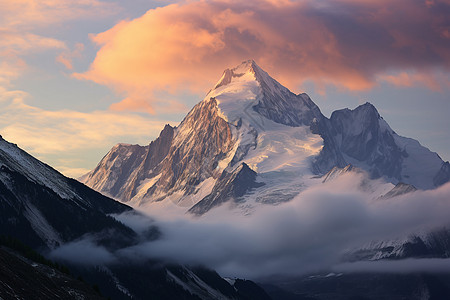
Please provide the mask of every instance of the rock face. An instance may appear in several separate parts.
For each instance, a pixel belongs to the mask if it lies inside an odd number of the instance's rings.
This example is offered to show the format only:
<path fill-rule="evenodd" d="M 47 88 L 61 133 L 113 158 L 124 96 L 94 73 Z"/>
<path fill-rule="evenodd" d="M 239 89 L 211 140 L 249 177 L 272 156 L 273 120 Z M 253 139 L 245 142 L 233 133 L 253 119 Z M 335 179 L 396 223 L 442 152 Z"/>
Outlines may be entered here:
<path fill-rule="evenodd" d="M 330 119 L 322 119 L 319 125 L 312 124 L 324 140 L 324 147 L 314 163 L 315 172 L 323 173 L 335 166 L 342 167 L 349 164 L 367 171 L 373 178 L 383 177 L 395 184 L 399 182 L 407 183 L 421 189 L 431 189 L 448 181 L 447 173 L 444 169 L 442 159 L 435 153 L 422 146 L 415 140 L 399 136 L 392 130 L 371 103 L 366 103 L 353 110 L 345 109 L 333 112 Z M 444 180 L 434 180 L 438 177 Z"/>
<path fill-rule="evenodd" d="M 253 61 L 249 61 L 250 67 L 253 70 L 255 77 L 259 84 L 261 89 L 261 95 L 258 103 L 253 108 L 256 112 L 270 120 L 285 125 L 297 127 L 303 125 L 309 126 L 314 119 L 321 119 L 323 116 L 318 106 L 312 101 L 308 95 L 304 93 L 296 95 L 280 84 L 272 78 Z"/>
<path fill-rule="evenodd" d="M 179 127 L 168 154 L 157 171 L 162 175 L 157 182 L 146 193 L 158 195 L 156 200 L 160 200 L 176 191 L 181 191 L 188 194 L 195 192 L 197 185 L 206 179 L 210 177 L 216 178 L 220 176 L 218 169 L 219 161 L 223 160 L 231 150 L 234 144 L 232 137 L 231 130 L 226 121 L 220 117 L 215 98 L 211 98 L 202 102 L 195 106 L 182 122 Z"/>
<path fill-rule="evenodd" d="M 417 190 L 414 186 L 400 182 L 391 190 L 380 198 L 387 199 L 392 198 L 397 196 L 402 195 L 413 192 Z"/>
<path fill-rule="evenodd" d="M 250 169 L 246 163 L 243 163 L 231 173 L 224 171 L 214 186 L 211 193 L 196 204 L 188 212 L 198 215 L 202 215 L 214 207 L 219 206 L 223 203 L 230 201 L 237 201 L 249 191 L 253 188 L 257 188 L 265 184 L 263 183 L 256 183 L 256 172 Z"/>
<path fill-rule="evenodd" d="M 440 229 L 430 230 L 400 239 L 377 241 L 379 242 L 374 241 L 363 247 L 354 251 L 350 251 L 345 259 L 351 261 L 367 260 L 371 261 L 383 259 L 423 258 L 448 258 L 450 253 L 450 231 L 446 228 L 442 228 Z"/>
<path fill-rule="evenodd" d="M 89 186 L 101 192 L 120 199 L 130 199 L 134 197 L 141 182 L 154 176 L 153 170 L 167 155 L 171 146 L 174 133 L 174 128 L 169 125 L 166 125 L 156 140 L 151 142 L 148 146 L 144 146 L 123 144 L 119 144 L 112 148 L 93 171 L 83 176 L 82 181 L 89 182 Z"/>
<path fill-rule="evenodd" d="M 433 182 L 435 186 L 439 186 L 444 184 L 449 181 L 450 181 L 450 164 L 447 160 L 447 162 L 443 162 L 441 167 L 439 171 L 433 179 Z"/>
<path fill-rule="evenodd" d="M 334 167 L 327 173 L 323 176 L 322 177 L 323 180 L 321 181 L 324 183 L 332 180 L 341 176 L 342 175 L 352 171 L 354 171 L 354 169 L 352 165 L 348 165 L 343 168 L 335 167 Z"/>
<path fill-rule="evenodd" d="M 388 126 L 380 116 L 373 105 L 366 103 L 353 110 L 345 109 L 333 112 L 330 119 L 323 120 L 324 124 L 319 132 L 325 140 L 329 141 L 324 148 L 318 160 L 318 170 L 325 170 L 329 168 L 329 165 L 336 165 L 340 167 L 343 161 L 347 162 L 352 159 L 358 162 L 366 162 L 371 168 L 369 172 L 375 177 L 379 177 L 385 175 L 392 177 L 399 176 L 401 167 L 400 160 L 402 153 L 395 143 L 393 138 L 388 130 Z M 330 158 L 336 153 L 340 156 L 335 162 Z"/>
<path fill-rule="evenodd" d="M 0 148 L 0 235 L 10 235 L 26 242 L 34 248 L 43 250 L 52 249 L 63 243 L 78 238 L 87 233 L 111 232 L 116 236 L 112 239 L 104 238 L 105 246 L 112 246 L 116 243 L 130 243 L 134 237 L 134 232 L 108 215 L 112 213 L 121 213 L 131 210 L 131 208 L 104 196 L 73 179 L 66 178 L 55 170 L 34 158 L 13 144 L 1 139 Z"/>
<path fill-rule="evenodd" d="M 219 186 L 224 186 L 223 179 L 233 173 L 244 163 L 257 174 L 264 187 L 256 189 L 255 197 L 244 195 L 244 201 L 267 203 L 277 203 L 277 195 L 284 195 L 291 199 L 307 186 L 321 181 L 308 180 L 314 176 L 326 174 L 334 168 L 344 168 L 348 165 L 368 172 L 371 178 L 382 178 L 394 184 L 401 182 L 412 185 L 420 189 L 430 189 L 450 181 L 450 167 L 437 154 L 430 151 L 414 140 L 398 136 L 389 126 L 372 104 L 366 103 L 352 110 L 344 109 L 333 112 L 330 118 L 324 117 L 315 103 L 305 94 L 295 95 L 263 71 L 254 61 L 249 60 L 234 68 L 225 70 L 222 77 L 206 97 L 191 110 L 176 129 L 166 125 L 159 138 L 146 147 L 118 144 L 106 155 L 95 169 L 80 179 L 88 186 L 136 206 L 164 200 L 171 201 L 196 213 L 202 211 L 196 205 L 201 200 L 205 208 L 207 203 L 222 203 L 226 197 L 218 196 Z"/>

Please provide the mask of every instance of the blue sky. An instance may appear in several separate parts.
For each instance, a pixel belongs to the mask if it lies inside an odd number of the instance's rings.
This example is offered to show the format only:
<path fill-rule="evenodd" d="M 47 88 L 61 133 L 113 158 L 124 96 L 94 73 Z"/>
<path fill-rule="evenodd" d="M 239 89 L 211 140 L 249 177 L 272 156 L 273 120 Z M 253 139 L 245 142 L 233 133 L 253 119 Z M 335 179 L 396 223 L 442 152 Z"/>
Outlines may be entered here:
<path fill-rule="evenodd" d="M 416 139 L 446 160 L 450 160 L 450 21 L 446 17 L 450 11 L 450 4 L 448 0 L 380 1 L 314 1 L 264 0 L 245 3 L 230 0 L 192 1 L 183 2 L 155 1 L 48 0 L 44 1 L 26 0 L 14 1 L 0 0 L 0 135 L 71 177 L 78 177 L 94 167 L 113 145 L 120 142 L 147 144 L 158 135 L 165 123 L 176 125 L 194 104 L 198 102 L 220 77 L 223 70 L 251 58 L 293 92 L 307 92 L 327 117 L 333 110 L 346 107 L 353 108 L 367 101 L 372 103 L 398 134 Z"/>

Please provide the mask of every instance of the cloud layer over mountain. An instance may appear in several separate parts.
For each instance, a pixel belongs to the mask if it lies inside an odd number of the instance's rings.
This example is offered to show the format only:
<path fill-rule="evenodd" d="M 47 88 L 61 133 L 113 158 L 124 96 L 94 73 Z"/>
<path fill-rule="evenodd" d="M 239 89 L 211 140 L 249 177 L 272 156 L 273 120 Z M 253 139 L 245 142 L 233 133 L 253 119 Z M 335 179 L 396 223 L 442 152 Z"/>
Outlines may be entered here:
<path fill-rule="evenodd" d="M 410 235 L 450 225 L 448 219 L 450 211 L 450 183 L 432 191 L 420 191 L 390 199 L 371 199 L 366 192 L 360 190 L 360 184 L 366 180 L 361 174 L 346 174 L 335 180 L 320 186 L 313 187 L 303 192 L 292 201 L 275 206 L 267 205 L 257 210 L 250 216 L 243 216 L 225 206 L 212 211 L 200 219 L 192 219 L 188 216 L 178 219 L 166 219 L 160 214 L 153 216 L 156 221 L 131 215 L 122 215 L 117 218 L 141 233 L 152 225 L 156 225 L 162 234 L 159 239 L 151 241 L 144 241 L 133 247 L 119 250 L 112 255 L 129 257 L 135 260 L 155 258 L 185 264 L 201 264 L 215 269 L 222 275 L 256 278 L 280 274 L 288 275 L 333 270 L 348 272 L 363 270 L 366 265 L 342 265 L 341 256 L 346 252 L 375 240 L 404 239 Z M 369 265 L 367 268 L 387 272 L 430 271 L 430 265 L 417 259 L 411 268 L 400 267 L 394 263 L 385 262 Z M 76 243 L 77 249 L 85 245 L 85 253 L 92 249 L 97 256 L 103 252 L 87 243 Z M 59 258 L 64 257 L 64 251 L 56 250 Z M 106 254 L 104 260 L 111 261 L 111 254 Z"/>

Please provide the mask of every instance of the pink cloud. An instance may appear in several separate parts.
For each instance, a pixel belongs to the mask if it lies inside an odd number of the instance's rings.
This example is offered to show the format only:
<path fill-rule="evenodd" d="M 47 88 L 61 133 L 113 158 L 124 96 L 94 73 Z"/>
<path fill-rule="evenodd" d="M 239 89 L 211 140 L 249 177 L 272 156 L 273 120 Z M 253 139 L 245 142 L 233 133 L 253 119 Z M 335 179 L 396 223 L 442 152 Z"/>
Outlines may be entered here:
<path fill-rule="evenodd" d="M 27 68 L 27 64 L 23 57 L 25 55 L 31 53 L 37 53 L 53 49 L 66 49 L 65 43 L 55 39 L 42 36 L 36 34 L 20 32 L 15 30 L 9 30 L 4 28 L 0 28 L 0 87 L 9 87 L 12 80 L 17 79 Z"/>
<path fill-rule="evenodd" d="M 247 59 L 252 58 L 282 83 L 294 90 L 308 79 L 322 86 L 330 84 L 350 90 L 371 89 L 380 79 L 398 84 L 399 80 L 389 79 L 386 74 L 410 71 L 417 73 L 414 80 L 441 73 L 448 74 L 450 67 L 450 40 L 446 36 L 450 29 L 447 19 L 450 9 L 448 1 L 399 0 L 394 2 L 385 0 L 377 1 L 342 0 L 338 1 L 313 1 L 265 0 L 246 2 L 231 0 L 219 0 L 205 1 L 190 1 L 150 10 L 144 15 L 133 20 L 121 22 L 104 32 L 91 37 L 100 48 L 88 71 L 73 76 L 80 79 L 90 80 L 113 88 L 117 93 L 125 95 L 125 100 L 111 107 L 117 110 L 140 110 L 150 112 L 161 103 L 154 95 L 155 91 L 164 91 L 174 94 L 186 90 L 197 93 L 203 93 L 214 84 L 224 69 Z M 436 88 L 435 84 L 430 81 L 425 86 Z M 436 81 L 438 85 L 447 83 Z"/>
<path fill-rule="evenodd" d="M 433 72 L 430 74 L 426 73 L 410 72 L 403 72 L 396 74 L 384 74 L 379 77 L 379 81 L 385 81 L 397 86 L 403 87 L 424 86 L 432 90 L 437 91 L 441 91 L 443 87 L 450 86 L 450 74 L 446 74 L 441 72 Z"/>
<path fill-rule="evenodd" d="M 80 58 L 84 49 L 84 45 L 81 43 L 77 43 L 75 46 L 74 50 L 71 51 L 69 50 L 63 52 L 58 55 L 55 60 L 65 66 L 68 70 L 72 70 L 73 69 L 73 65 L 72 63 L 73 59 L 78 58 Z"/>
<path fill-rule="evenodd" d="M 0 0 L 0 27 L 12 27 L 26 29 L 36 29 L 36 27 L 40 27 L 52 25 L 56 23 L 66 22 L 71 20 L 96 17 L 115 14 L 119 9 L 118 5 L 110 2 L 95 0 L 80 0 L 76 1 L 70 0 Z"/>
<path fill-rule="evenodd" d="M 56 39 L 50 38 L 35 34 L 22 32 L 3 28 L 0 28 L 0 56 L 23 54 L 31 52 L 37 52 L 49 49 L 65 49 L 66 47 L 65 43 Z"/>
<path fill-rule="evenodd" d="M 56 49 L 63 52 L 56 58 L 56 61 L 64 64 L 69 70 L 72 66 L 72 59 L 79 56 L 80 51 L 78 44 L 73 51 L 69 50 L 64 41 L 48 36 L 46 29 L 51 26 L 56 26 L 68 21 L 109 16 L 118 12 L 119 8 L 117 4 L 95 0 L 82 0 L 78 1 L 66 0 L 0 0 L 0 65 L 2 70 L 0 72 L 0 87 L 8 84 L 14 79 L 18 78 L 27 68 L 27 55 L 32 55 L 42 52 Z"/>

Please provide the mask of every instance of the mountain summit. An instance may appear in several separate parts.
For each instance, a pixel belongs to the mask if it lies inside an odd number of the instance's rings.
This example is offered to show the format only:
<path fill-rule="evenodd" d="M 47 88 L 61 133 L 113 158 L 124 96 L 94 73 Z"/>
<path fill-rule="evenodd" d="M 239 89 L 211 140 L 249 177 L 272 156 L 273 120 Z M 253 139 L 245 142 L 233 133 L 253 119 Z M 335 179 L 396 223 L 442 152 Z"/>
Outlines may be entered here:
<path fill-rule="evenodd" d="M 319 118 L 322 116 L 319 108 L 311 100 L 306 94 L 295 95 L 271 77 L 252 60 L 249 60 L 232 69 L 225 69 L 222 77 L 215 86 L 208 94 L 205 99 L 212 98 L 220 98 L 219 107 L 224 116 L 226 116 L 228 122 L 233 122 L 243 117 L 243 113 L 248 116 L 248 112 L 249 108 L 258 113 L 257 119 L 262 116 L 277 123 L 292 126 L 309 125 L 314 118 Z"/>
<path fill-rule="evenodd" d="M 399 136 L 391 129 L 372 104 L 366 103 L 353 110 L 345 109 L 333 112 L 330 118 L 326 118 L 307 94 L 294 94 L 271 77 L 252 60 L 248 60 L 233 68 L 225 70 L 221 78 L 203 100 L 193 107 L 177 128 L 166 125 L 158 138 L 147 146 L 119 144 L 112 148 L 95 169 L 81 178 L 84 183 L 99 191 L 135 206 L 151 205 L 160 201 L 171 202 L 199 214 L 225 202 L 248 209 L 263 203 L 276 203 L 290 200 L 308 186 L 323 182 L 318 178 L 334 168 L 343 168 L 349 164 L 367 172 L 371 178 L 382 178 L 393 186 L 401 181 L 421 189 L 430 189 L 449 181 L 450 168 L 437 154 L 420 145 L 417 141 Z M 246 178 L 246 187 L 243 193 L 229 192 L 243 189 L 238 178 Z"/>

